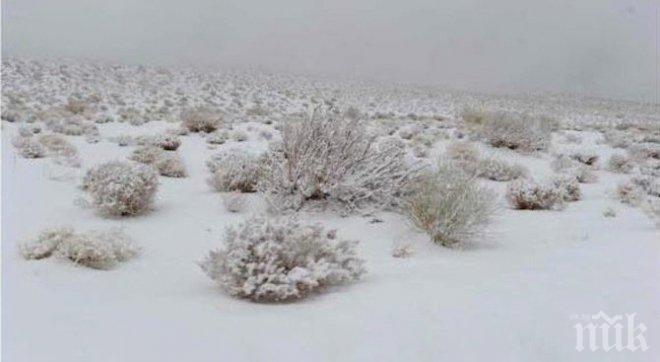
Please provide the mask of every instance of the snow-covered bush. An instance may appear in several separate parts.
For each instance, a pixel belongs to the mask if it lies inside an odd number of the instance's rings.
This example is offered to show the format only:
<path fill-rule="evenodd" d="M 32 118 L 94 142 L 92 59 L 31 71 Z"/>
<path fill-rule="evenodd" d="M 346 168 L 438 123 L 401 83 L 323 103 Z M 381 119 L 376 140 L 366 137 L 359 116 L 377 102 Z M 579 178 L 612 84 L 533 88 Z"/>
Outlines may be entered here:
<path fill-rule="evenodd" d="M 73 235 L 73 230 L 70 228 L 53 228 L 42 231 L 36 239 L 32 241 L 19 244 L 19 250 L 22 256 L 26 259 L 40 259 L 50 257 L 57 248 L 62 242 L 63 240 L 71 238 Z"/>
<path fill-rule="evenodd" d="M 460 242 L 469 241 L 478 234 L 488 222 L 495 209 L 494 194 L 489 190 L 480 186 L 474 177 L 467 174 L 454 165 L 440 165 L 437 171 L 427 173 L 418 178 L 411 186 L 411 191 L 405 203 L 405 212 L 414 225 L 427 233 L 433 242 L 446 246 L 450 246 Z"/>
<path fill-rule="evenodd" d="M 637 206 L 641 203 L 645 196 L 643 190 L 638 186 L 631 182 L 625 182 L 618 185 L 616 191 L 617 198 L 623 203 L 633 206 Z"/>
<path fill-rule="evenodd" d="M 212 111 L 209 109 L 198 107 L 199 108 L 187 109 L 181 112 L 182 126 L 192 132 L 202 132 L 209 133 L 214 131 L 219 128 L 222 120 L 221 115 Z"/>
<path fill-rule="evenodd" d="M 187 177 L 187 171 L 184 163 L 180 156 L 176 153 L 171 152 L 167 152 L 160 155 L 155 161 L 154 165 L 157 169 L 160 175 L 167 177 L 180 178 Z"/>
<path fill-rule="evenodd" d="M 525 177 L 527 176 L 528 172 L 527 168 L 519 164 L 511 164 L 503 160 L 492 158 L 486 158 L 478 161 L 476 165 L 476 171 L 475 169 L 476 176 L 488 179 L 494 181 L 508 181 Z"/>
<path fill-rule="evenodd" d="M 73 156 L 77 155 L 77 150 L 74 145 L 69 142 L 63 137 L 56 134 L 47 134 L 39 137 L 39 141 L 48 151 L 58 155 Z"/>
<path fill-rule="evenodd" d="M 133 152 L 129 157 L 129 159 L 137 162 L 145 164 L 152 165 L 162 156 L 164 152 L 161 148 L 153 146 L 143 146 L 136 148 Z"/>
<path fill-rule="evenodd" d="M 272 144 L 267 153 L 263 164 L 263 173 L 258 186 L 259 190 L 264 192 L 273 207 L 282 210 L 297 210 L 313 201 L 318 205 L 334 204 L 349 212 L 358 209 L 368 207 L 384 208 L 397 206 L 405 188 L 418 169 L 416 166 L 410 167 L 405 160 L 405 148 L 395 141 L 375 144 L 373 138 L 368 135 L 365 124 L 361 121 L 342 118 L 334 118 L 335 115 L 316 113 L 311 117 L 303 121 L 287 123 L 282 133 L 282 141 Z"/>
<path fill-rule="evenodd" d="M 180 139 L 173 135 L 159 134 L 144 138 L 144 139 L 141 143 L 144 145 L 149 145 L 161 148 L 161 149 L 169 151 L 173 151 L 177 150 L 181 143 Z"/>
<path fill-rule="evenodd" d="M 165 152 L 162 148 L 152 145 L 138 147 L 129 157 L 131 160 L 148 165 L 150 165 L 157 169 L 160 175 L 168 177 L 179 178 L 187 177 L 187 171 L 184 163 L 180 156 L 175 152 Z"/>
<path fill-rule="evenodd" d="M 556 187 L 552 184 L 546 183 L 538 183 L 532 180 L 516 180 L 511 182 L 507 185 L 506 198 L 510 205 L 516 209 L 529 210 L 539 210 L 559 208 L 563 207 L 564 195 L 564 191 Z"/>
<path fill-rule="evenodd" d="M 255 192 L 260 175 L 259 158 L 252 155 L 236 149 L 233 149 L 228 152 L 217 154 L 207 161 L 207 166 L 212 174 L 208 181 L 209 185 L 218 191 L 223 192 L 233 191 L 248 192 Z"/>
<path fill-rule="evenodd" d="M 299 299 L 323 288 L 355 281 L 365 272 L 364 262 L 356 255 L 356 241 L 336 240 L 334 231 L 327 232 L 319 225 L 303 225 L 292 219 L 283 220 L 254 217 L 242 223 L 237 227 L 228 227 L 221 249 L 210 252 L 200 264 L 203 271 L 231 295 L 256 301 L 282 301 Z"/>
<path fill-rule="evenodd" d="M 158 176 L 152 167 L 135 163 L 116 161 L 110 161 L 89 170 L 83 179 L 82 189 L 90 195 L 94 206 L 102 212 L 110 215 L 123 216 L 135 215 L 147 210 L 152 206 L 158 183 Z"/>
<path fill-rule="evenodd" d="M 128 236 L 120 230 L 117 229 L 104 232 L 91 231 L 75 234 L 68 238 L 64 238 L 57 248 L 55 253 L 59 256 L 70 260 L 77 264 L 96 269 L 108 269 L 114 267 L 117 263 L 125 261 L 134 257 L 139 253 L 139 249 Z"/>
<path fill-rule="evenodd" d="M 18 152 L 22 158 L 42 158 L 46 156 L 46 151 L 42 144 L 35 140 L 31 137 L 23 137 L 20 141 L 15 142 L 16 145 L 18 145 Z"/>
<path fill-rule="evenodd" d="M 107 231 L 90 231 L 76 234 L 71 228 L 56 228 L 43 231 L 36 240 L 20 245 L 20 251 L 25 259 L 40 259 L 49 257 L 53 255 L 73 261 L 74 263 L 97 269 L 108 269 L 113 267 L 118 263 L 128 260 L 136 256 L 140 250 L 128 236 L 119 229 L 114 229 Z"/>
<path fill-rule="evenodd" d="M 582 196 L 579 183 L 575 177 L 569 176 L 559 176 L 552 179 L 552 185 L 559 190 L 562 194 L 564 200 L 569 202 L 576 201 L 580 200 Z"/>
<path fill-rule="evenodd" d="M 79 136 L 85 134 L 98 133 L 98 130 L 95 124 L 88 122 L 83 118 L 78 116 L 73 116 L 75 117 L 58 118 L 46 120 L 46 126 L 53 132 L 71 136 Z"/>
<path fill-rule="evenodd" d="M 551 167 L 554 171 L 575 177 L 580 183 L 594 183 L 598 181 L 598 176 L 593 172 L 593 168 L 580 162 L 568 155 L 564 154 L 557 154 L 551 163 Z"/>
<path fill-rule="evenodd" d="M 619 173 L 630 173 L 634 167 L 634 164 L 632 160 L 626 156 L 621 154 L 614 154 L 610 156 L 607 162 L 607 169 L 612 172 Z"/>
<path fill-rule="evenodd" d="M 495 112 L 491 113 L 487 113 L 481 122 L 481 127 L 478 133 L 487 140 L 493 147 L 501 147 L 528 152 L 546 149 L 550 143 L 551 139 L 551 133 L 554 126 L 554 122 L 548 119 L 541 117 L 537 117 L 522 113 L 500 112 Z"/>
<path fill-rule="evenodd" d="M 634 176 L 630 181 L 637 186 L 641 188 L 647 195 L 660 198 L 660 178 L 656 177 L 648 176 Z"/>
<path fill-rule="evenodd" d="M 61 164 L 73 167 L 80 167 L 81 162 L 79 157 L 77 148 L 61 136 L 54 134 L 47 134 L 39 137 L 39 141 L 45 148 L 48 154 L 53 157 L 55 162 Z"/>
<path fill-rule="evenodd" d="M 528 171 L 525 167 L 519 164 L 511 164 L 503 160 L 491 157 L 489 158 L 481 159 L 479 152 L 475 145 L 469 142 L 462 141 L 460 142 L 454 142 L 449 145 L 446 150 L 446 154 L 450 160 L 468 174 L 484 178 L 495 181 L 509 181 L 527 176 Z"/>

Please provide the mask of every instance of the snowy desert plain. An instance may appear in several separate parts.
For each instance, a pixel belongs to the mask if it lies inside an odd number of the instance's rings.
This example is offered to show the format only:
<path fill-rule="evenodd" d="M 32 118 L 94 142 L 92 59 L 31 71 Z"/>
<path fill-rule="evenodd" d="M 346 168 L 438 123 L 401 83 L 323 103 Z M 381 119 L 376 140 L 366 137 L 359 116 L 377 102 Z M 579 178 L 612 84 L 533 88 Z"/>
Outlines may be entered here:
<path fill-rule="evenodd" d="M 221 71 L 117 65 L 89 62 L 6 59 L 2 65 L 2 358 L 11 362 L 78 361 L 658 361 L 660 341 L 660 105 L 555 94 L 491 95 L 442 90 L 430 87 L 249 71 Z M 576 350 L 578 326 L 601 311 L 610 316 L 634 315 L 634 324 L 623 323 L 623 347 L 605 351 L 601 334 L 594 349 Z"/>

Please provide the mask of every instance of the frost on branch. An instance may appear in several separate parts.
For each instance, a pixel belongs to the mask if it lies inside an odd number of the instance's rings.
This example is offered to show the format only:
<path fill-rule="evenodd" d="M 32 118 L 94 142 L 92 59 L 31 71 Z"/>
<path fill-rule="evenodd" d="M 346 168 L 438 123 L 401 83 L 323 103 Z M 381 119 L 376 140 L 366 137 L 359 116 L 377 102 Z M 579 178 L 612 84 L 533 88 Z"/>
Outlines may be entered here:
<path fill-rule="evenodd" d="M 89 170 L 83 179 L 82 187 L 91 197 L 92 204 L 103 213 L 116 216 L 128 216 L 138 214 L 147 210 L 152 206 L 158 183 L 158 176 L 152 167 L 129 162 L 111 161 Z"/>
<path fill-rule="evenodd" d="M 228 226 L 222 249 L 211 251 L 200 264 L 203 271 L 231 295 L 256 301 L 281 301 L 299 299 L 323 288 L 355 281 L 365 272 L 364 263 L 356 254 L 356 241 L 337 240 L 334 231 L 326 232 L 320 225 L 303 225 L 292 219 L 283 220 L 255 217 L 240 224 L 237 228 Z"/>
<path fill-rule="evenodd" d="M 330 112 L 317 112 L 306 120 L 287 123 L 282 132 L 282 141 L 271 145 L 263 163 L 263 173 L 257 188 L 266 194 L 272 206 L 278 209 L 289 209 L 298 210 L 306 204 L 315 203 L 325 206 L 330 202 L 348 212 L 367 207 L 385 208 L 398 206 L 404 189 L 419 168 L 407 165 L 405 159 L 405 149 L 395 142 L 374 143 L 374 138 L 368 135 L 365 123 L 358 120 L 338 117 Z"/>

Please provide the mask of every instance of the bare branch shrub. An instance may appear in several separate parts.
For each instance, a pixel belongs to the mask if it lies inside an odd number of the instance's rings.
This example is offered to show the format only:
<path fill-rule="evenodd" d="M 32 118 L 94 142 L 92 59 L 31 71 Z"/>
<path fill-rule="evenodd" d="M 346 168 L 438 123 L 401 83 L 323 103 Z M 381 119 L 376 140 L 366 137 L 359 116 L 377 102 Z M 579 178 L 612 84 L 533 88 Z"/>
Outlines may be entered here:
<path fill-rule="evenodd" d="M 452 165 L 440 165 L 438 171 L 426 173 L 411 185 L 411 192 L 405 204 L 405 212 L 414 225 L 427 233 L 433 242 L 446 246 L 450 246 L 460 242 L 469 241 L 480 233 L 483 228 L 488 222 L 495 209 L 494 194 L 489 190 L 480 186 L 473 177 L 465 173 L 457 167 Z"/>
<path fill-rule="evenodd" d="M 334 204 L 346 211 L 352 211 L 369 206 L 381 208 L 394 207 L 398 205 L 405 187 L 418 170 L 417 166 L 409 166 L 405 160 L 405 148 L 397 142 L 383 142 L 375 145 L 373 137 L 368 135 L 365 124 L 361 121 L 344 118 L 337 118 L 327 113 L 316 113 L 311 117 L 302 121 L 288 123 L 283 130 L 282 141 L 271 145 L 263 164 L 263 173 L 258 186 L 275 208 L 297 210 L 313 201 L 317 201 L 316 205 Z"/>

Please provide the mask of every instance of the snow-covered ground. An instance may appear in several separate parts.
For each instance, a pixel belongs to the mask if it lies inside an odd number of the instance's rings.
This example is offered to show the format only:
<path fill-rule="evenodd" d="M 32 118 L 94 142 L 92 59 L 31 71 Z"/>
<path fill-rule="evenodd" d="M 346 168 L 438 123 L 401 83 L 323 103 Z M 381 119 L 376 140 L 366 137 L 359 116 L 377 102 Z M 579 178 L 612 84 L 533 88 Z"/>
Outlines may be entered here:
<path fill-rule="evenodd" d="M 234 298 L 221 291 L 196 264 L 208 250 L 219 247 L 225 227 L 266 209 L 259 194 L 248 194 L 248 210 L 232 214 L 223 207 L 222 195 L 208 187 L 206 161 L 214 153 L 235 147 L 255 153 L 265 150 L 269 141 L 259 133 L 267 130 L 277 138 L 278 130 L 265 119 L 281 122 L 313 103 L 313 98 L 336 94 L 338 104 L 356 106 L 370 117 L 374 125 L 394 123 L 398 130 L 435 118 L 444 133 L 427 149 L 430 160 L 441 154 L 457 132 L 458 112 L 468 105 L 554 112 L 572 131 L 555 132 L 551 151 L 529 156 L 480 144 L 482 151 L 524 164 L 539 180 L 551 174 L 551 153 L 574 148 L 593 150 L 605 160 L 616 150 L 601 141 L 603 128 L 623 122 L 658 122 L 657 106 L 545 96 L 508 98 L 380 86 L 255 74 L 210 74 L 207 79 L 192 71 L 116 68 L 98 65 L 39 65 L 14 60 L 3 65 L 3 115 L 9 102 L 19 115 L 65 102 L 71 94 L 99 94 L 106 106 L 96 109 L 93 117 L 112 117 L 116 121 L 97 124 L 100 142 L 88 143 L 85 136 L 63 136 L 78 148 L 82 168 L 54 164 L 51 158 L 24 159 L 11 144 L 23 123 L 2 121 L 2 360 L 22 362 L 57 361 L 377 361 L 498 360 L 525 361 L 655 361 L 660 349 L 660 231 L 641 210 L 618 202 L 613 195 L 618 184 L 630 177 L 599 169 L 597 183 L 581 184 L 583 198 L 560 211 L 524 211 L 511 209 L 504 200 L 505 183 L 483 181 L 498 192 L 498 211 L 483 237 L 461 248 L 445 248 L 431 243 L 402 216 L 391 212 L 344 216 L 331 212 L 305 212 L 300 218 L 337 229 L 340 236 L 357 240 L 368 271 L 360 281 L 291 303 L 262 304 Z M 179 152 L 188 168 L 188 178 L 162 178 L 153 212 L 128 218 L 106 218 L 81 203 L 80 181 L 86 169 L 107 160 L 125 159 L 136 146 L 119 147 L 112 139 L 121 135 L 151 135 L 178 127 L 178 109 L 197 104 L 217 104 L 233 122 L 233 131 L 242 130 L 249 136 L 247 142 L 230 140 L 214 149 L 198 134 L 183 135 Z M 110 270 L 87 269 L 55 258 L 26 261 L 20 255 L 17 244 L 35 237 L 43 228 L 66 225 L 82 231 L 120 226 L 144 249 L 140 257 Z M 645 324 L 649 351 L 576 352 L 575 316 L 592 315 L 602 311 L 610 315 L 636 313 L 637 322 Z M 119 121 L 122 109 L 133 107 L 150 122 L 137 125 Z M 411 258 L 392 258 L 393 244 L 409 241 L 416 251 Z M 580 145 L 564 143 L 561 132 L 581 136 Z M 249 111 L 256 100 L 269 111 L 261 115 Z M 616 218 L 603 217 L 607 207 L 616 210 Z M 45 120 L 37 119 L 43 133 L 49 133 Z M 385 123 L 375 112 L 391 113 Z M 159 113 L 165 98 L 173 102 Z"/>

